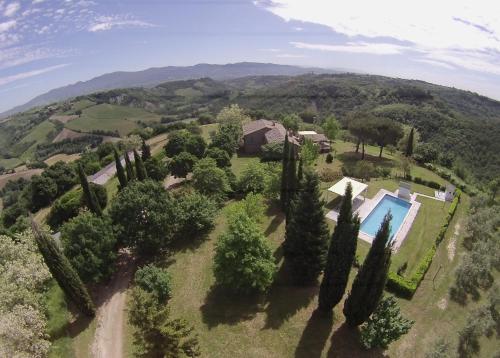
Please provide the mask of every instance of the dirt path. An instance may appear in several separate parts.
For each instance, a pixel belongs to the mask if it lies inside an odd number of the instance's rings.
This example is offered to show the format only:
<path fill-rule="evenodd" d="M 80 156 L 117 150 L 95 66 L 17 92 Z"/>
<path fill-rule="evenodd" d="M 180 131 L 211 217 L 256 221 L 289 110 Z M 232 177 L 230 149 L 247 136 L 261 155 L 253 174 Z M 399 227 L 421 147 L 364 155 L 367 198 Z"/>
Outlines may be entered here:
<path fill-rule="evenodd" d="M 126 292 L 133 275 L 135 264 L 129 252 L 121 251 L 117 266 L 117 270 L 109 284 L 100 290 L 97 302 L 98 308 L 96 320 L 97 324 L 94 340 L 91 351 L 93 357 L 100 358 L 123 358 L 123 333 L 124 321 L 126 318 L 125 306 L 126 308 Z"/>
<path fill-rule="evenodd" d="M 448 254 L 448 258 L 450 262 L 454 260 L 456 249 L 456 244 L 458 237 L 459 236 L 461 227 L 460 222 L 457 222 L 454 227 L 454 232 L 452 237 L 447 247 Z"/>

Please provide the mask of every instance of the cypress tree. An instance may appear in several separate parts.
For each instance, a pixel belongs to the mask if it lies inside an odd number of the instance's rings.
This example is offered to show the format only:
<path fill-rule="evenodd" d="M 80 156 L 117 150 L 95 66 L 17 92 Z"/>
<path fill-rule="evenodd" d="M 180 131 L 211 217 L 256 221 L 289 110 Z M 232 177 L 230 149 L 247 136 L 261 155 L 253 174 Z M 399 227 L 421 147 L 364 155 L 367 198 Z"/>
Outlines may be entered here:
<path fill-rule="evenodd" d="M 413 153 L 414 137 L 414 129 L 413 126 L 409 134 L 406 149 L 405 154 L 407 157 L 411 157 Z"/>
<path fill-rule="evenodd" d="M 281 184 L 280 201 L 282 210 L 285 211 L 288 203 L 288 177 L 287 179 L 288 171 L 289 149 L 288 134 L 286 134 L 283 148 L 282 171 Z"/>
<path fill-rule="evenodd" d="M 319 310 L 326 313 L 331 311 L 341 300 L 344 294 L 348 281 L 349 275 L 355 256 L 357 244 L 360 222 L 358 217 L 353 217 L 352 210 L 352 185 L 348 183 L 342 203 L 336 225 L 330 243 L 325 271 L 319 293 Z"/>
<path fill-rule="evenodd" d="M 285 211 L 288 217 L 289 210 L 294 200 L 298 189 L 297 180 L 297 167 L 296 160 L 295 145 L 289 145 L 288 161 L 287 170 L 287 182 L 288 194 L 286 198 L 287 202 Z"/>
<path fill-rule="evenodd" d="M 114 149 L 114 156 L 117 173 L 117 176 L 119 180 L 121 189 L 125 188 L 127 185 L 127 178 L 123 167 L 121 163 L 121 160 L 115 147 Z"/>
<path fill-rule="evenodd" d="M 297 177 L 298 191 L 300 188 L 300 184 L 303 179 L 303 163 L 302 156 L 299 160 L 298 169 Z"/>
<path fill-rule="evenodd" d="M 126 166 L 127 180 L 129 182 L 135 179 L 135 175 L 133 166 L 132 165 L 127 151 L 125 151 L 124 154 L 125 162 Z"/>
<path fill-rule="evenodd" d="M 85 200 L 90 211 L 99 216 L 102 216 L 102 209 L 97 199 L 96 195 L 90 186 L 88 182 L 86 174 L 84 172 L 83 168 L 80 163 L 78 166 L 78 172 Z"/>
<path fill-rule="evenodd" d="M 142 158 L 143 162 L 144 162 L 151 158 L 151 155 L 150 146 L 146 144 L 145 140 L 143 140 L 142 143 L 142 149 L 141 147 L 142 154 Z"/>
<path fill-rule="evenodd" d="M 60 250 L 51 236 L 41 230 L 36 223 L 32 219 L 32 229 L 36 243 L 43 258 L 52 275 L 69 300 L 73 302 L 82 313 L 90 317 L 95 316 L 95 307 L 89 294 L 86 288 L 76 272 L 68 260 Z"/>
<path fill-rule="evenodd" d="M 366 321 L 375 310 L 382 297 L 384 288 L 387 280 L 391 257 L 391 246 L 388 245 L 392 215 L 389 212 L 384 218 L 382 223 L 372 243 L 372 245 L 367 256 L 354 281 L 349 295 L 345 302 L 343 310 L 347 323 L 351 326 L 357 326 Z"/>
<path fill-rule="evenodd" d="M 147 179 L 147 173 L 143 162 L 141 157 L 134 148 L 133 154 L 134 153 L 135 168 L 136 170 L 137 179 L 140 181 Z"/>
<path fill-rule="evenodd" d="M 294 280 L 297 284 L 304 285 L 314 282 L 323 269 L 326 258 L 328 243 L 329 230 L 325 220 L 323 209 L 324 202 L 321 198 L 318 175 L 310 171 L 306 171 L 304 177 L 302 188 L 298 193 L 296 198 L 292 203 L 289 218 L 286 227 L 286 240 L 284 246 L 284 253 L 286 262 L 289 266 Z"/>

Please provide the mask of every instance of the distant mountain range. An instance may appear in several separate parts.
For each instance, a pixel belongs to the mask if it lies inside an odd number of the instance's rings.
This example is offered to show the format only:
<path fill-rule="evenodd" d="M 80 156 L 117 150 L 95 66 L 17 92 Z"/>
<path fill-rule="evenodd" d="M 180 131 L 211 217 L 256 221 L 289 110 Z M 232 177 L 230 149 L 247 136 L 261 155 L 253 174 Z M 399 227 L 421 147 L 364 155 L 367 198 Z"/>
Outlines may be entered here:
<path fill-rule="evenodd" d="M 243 62 L 239 63 L 219 65 L 213 64 L 199 64 L 192 66 L 171 66 L 156 68 L 150 68 L 145 70 L 132 72 L 120 71 L 102 75 L 86 81 L 82 81 L 69 85 L 51 90 L 34 98 L 25 104 L 17 106 L 0 114 L 0 118 L 4 118 L 13 114 L 31 109 L 31 108 L 65 100 L 73 97 L 90 94 L 95 92 L 121 88 L 140 87 L 153 87 L 164 82 L 209 77 L 215 80 L 225 80 L 250 76 L 275 75 L 294 76 L 312 72 L 318 74 L 346 72 L 344 71 L 329 70 L 318 68 L 308 68 L 296 66 L 267 63 Z"/>

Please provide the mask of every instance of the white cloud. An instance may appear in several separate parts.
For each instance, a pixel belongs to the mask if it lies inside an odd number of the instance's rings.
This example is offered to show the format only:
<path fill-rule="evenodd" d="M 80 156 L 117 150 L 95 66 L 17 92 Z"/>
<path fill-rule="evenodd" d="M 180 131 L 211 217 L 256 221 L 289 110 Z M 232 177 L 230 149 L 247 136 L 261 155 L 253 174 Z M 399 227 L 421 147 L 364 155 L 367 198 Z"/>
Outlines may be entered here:
<path fill-rule="evenodd" d="M 425 59 L 415 59 L 416 62 L 422 62 L 420 63 L 430 64 L 430 65 L 444 68 L 449 69 L 455 69 L 457 68 L 453 66 L 444 62 L 437 61 L 423 58 Z"/>
<path fill-rule="evenodd" d="M 401 50 L 388 46 L 382 38 L 391 38 L 410 50 L 414 50 L 413 56 L 421 59 L 440 62 L 450 65 L 468 68 L 477 71 L 499 74 L 500 68 L 500 1 L 490 0 L 438 0 L 405 1 L 397 0 L 382 0 L 376 1 L 354 0 L 340 2 L 331 0 L 308 0 L 307 2 L 299 0 L 262 0 L 255 3 L 260 6 L 288 21 L 293 20 L 324 25 L 329 27 L 338 33 L 344 34 L 352 38 L 348 45 L 335 45 L 316 46 L 315 50 L 323 50 L 364 53 L 392 54 Z M 356 43 L 354 37 L 361 37 L 366 39 Z M 368 47 L 367 42 L 377 42 L 373 47 Z"/>
<path fill-rule="evenodd" d="M 95 22 L 88 27 L 88 31 L 93 32 L 105 31 L 110 30 L 114 28 L 133 27 L 153 27 L 154 25 L 143 21 L 117 16 L 99 16 L 95 21 Z"/>
<path fill-rule="evenodd" d="M 33 0 L 32 3 L 34 4 L 38 4 L 43 2 L 46 0 Z"/>
<path fill-rule="evenodd" d="M 406 47 L 393 44 L 385 43 L 350 42 L 344 45 L 313 44 L 309 43 L 299 42 L 289 42 L 294 46 L 301 49 L 316 50 L 336 52 L 361 53 L 380 55 L 391 55 L 400 54 L 404 51 L 409 49 Z"/>
<path fill-rule="evenodd" d="M 281 53 L 283 54 L 279 54 L 275 55 L 275 57 L 280 58 L 303 58 L 307 57 L 307 56 L 299 54 Z"/>
<path fill-rule="evenodd" d="M 36 70 L 29 71 L 20 73 L 13 75 L 2 77 L 0 77 L 0 86 L 19 80 L 24 79 L 42 74 L 49 72 L 68 66 L 70 64 L 60 64 L 58 65 L 52 66 Z"/>
<path fill-rule="evenodd" d="M 5 8 L 4 12 L 4 16 L 9 17 L 13 16 L 20 8 L 21 7 L 19 2 L 11 2 L 13 3 L 9 3 Z"/>
<path fill-rule="evenodd" d="M 7 22 L 0 23 L 0 33 L 5 32 L 15 27 L 17 23 L 15 20 L 11 20 L 9 21 L 5 21 Z"/>

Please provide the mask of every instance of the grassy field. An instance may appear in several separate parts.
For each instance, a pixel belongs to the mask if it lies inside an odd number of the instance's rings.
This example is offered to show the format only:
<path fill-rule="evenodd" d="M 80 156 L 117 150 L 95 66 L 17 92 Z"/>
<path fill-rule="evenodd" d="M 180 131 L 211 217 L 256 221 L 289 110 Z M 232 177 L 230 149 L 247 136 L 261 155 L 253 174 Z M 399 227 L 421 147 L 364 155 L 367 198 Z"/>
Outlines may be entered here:
<path fill-rule="evenodd" d="M 98 129 L 111 131 L 118 130 L 122 136 L 127 134 L 138 127 L 136 122 L 140 120 L 144 122 L 157 122 L 161 118 L 157 115 L 138 108 L 129 107 L 107 104 L 99 104 L 101 105 L 92 106 L 84 109 L 81 117 L 71 121 L 66 126 L 67 128 L 84 132 Z"/>
<path fill-rule="evenodd" d="M 72 162 L 80 158 L 80 154 L 70 154 L 72 155 L 64 154 L 57 154 L 49 158 L 44 161 L 49 166 L 54 164 L 59 161 L 62 161 L 66 163 Z"/>

